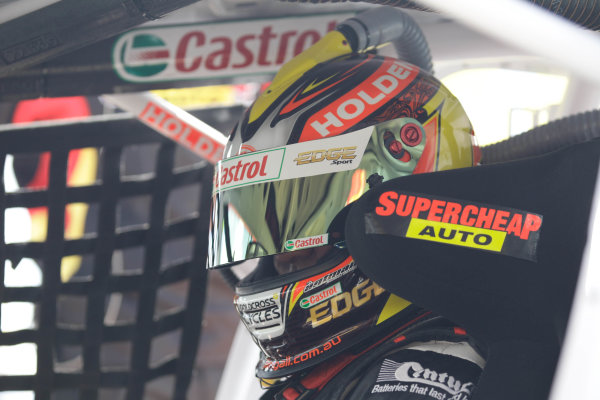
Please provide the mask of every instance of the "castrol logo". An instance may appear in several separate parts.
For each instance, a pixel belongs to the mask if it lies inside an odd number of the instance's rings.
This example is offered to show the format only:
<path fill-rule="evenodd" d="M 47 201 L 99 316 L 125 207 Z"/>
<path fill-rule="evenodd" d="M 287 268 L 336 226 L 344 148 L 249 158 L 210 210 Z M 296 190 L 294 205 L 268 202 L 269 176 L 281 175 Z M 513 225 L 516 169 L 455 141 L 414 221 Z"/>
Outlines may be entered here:
<path fill-rule="evenodd" d="M 213 191 L 221 191 L 229 189 L 278 179 L 281 174 L 283 159 L 285 152 L 284 148 L 278 148 L 259 152 L 242 155 L 218 162 L 214 182 Z"/>
<path fill-rule="evenodd" d="M 121 35 L 114 44 L 112 57 L 115 70 L 122 79 L 132 82 L 150 82 L 239 76 L 263 73 L 274 73 L 285 63 L 311 46 L 327 33 L 335 28 L 337 24 L 354 15 L 353 13 L 299 16 L 283 18 L 206 23 L 136 29 Z"/>
<path fill-rule="evenodd" d="M 293 251 L 297 250 L 325 245 L 328 243 L 328 234 L 321 234 L 323 235 L 318 235 L 310 237 L 295 239 L 287 240 L 285 244 L 285 249 L 288 251 Z"/>
<path fill-rule="evenodd" d="M 302 308 L 307 309 L 333 297 L 343 292 L 342 291 L 340 283 L 336 283 L 336 284 L 320 291 L 320 292 L 313 294 L 302 299 L 299 304 Z"/>

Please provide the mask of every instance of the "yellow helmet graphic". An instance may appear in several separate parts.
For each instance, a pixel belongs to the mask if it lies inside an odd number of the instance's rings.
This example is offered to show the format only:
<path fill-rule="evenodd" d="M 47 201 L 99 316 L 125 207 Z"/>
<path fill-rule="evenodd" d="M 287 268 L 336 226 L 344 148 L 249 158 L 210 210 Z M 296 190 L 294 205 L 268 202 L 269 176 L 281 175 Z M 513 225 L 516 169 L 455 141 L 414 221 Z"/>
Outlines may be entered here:
<path fill-rule="evenodd" d="M 399 321 L 419 320 L 426 312 L 402 298 L 391 294 L 363 275 L 345 247 L 343 233 L 346 206 L 353 202 L 379 182 L 407 175 L 471 166 L 477 163 L 478 154 L 470 122 L 457 99 L 430 73 L 408 62 L 367 52 L 353 54 L 343 35 L 336 31 L 329 34 L 305 53 L 284 66 L 269 87 L 246 112 L 231 134 L 222 159 L 217 165 L 214 180 L 208 267 L 213 268 L 225 267 L 258 258 L 258 263 L 251 273 L 237 284 L 235 303 L 241 319 L 262 351 L 262 357 L 257 367 L 257 375 L 264 379 L 278 378 L 317 364 L 377 332 L 393 332 Z M 301 268 L 289 263 L 289 270 L 283 270 L 277 260 L 309 254 L 315 261 Z"/>

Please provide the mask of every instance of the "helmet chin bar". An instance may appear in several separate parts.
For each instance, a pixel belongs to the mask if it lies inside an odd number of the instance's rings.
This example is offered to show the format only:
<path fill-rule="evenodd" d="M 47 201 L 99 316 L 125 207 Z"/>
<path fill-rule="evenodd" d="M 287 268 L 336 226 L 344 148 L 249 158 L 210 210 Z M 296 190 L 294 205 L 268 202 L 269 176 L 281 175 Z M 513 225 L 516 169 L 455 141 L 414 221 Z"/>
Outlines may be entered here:
<path fill-rule="evenodd" d="M 421 311 L 407 302 L 393 297 L 376 283 L 366 277 L 357 269 L 356 264 L 345 250 L 334 249 L 312 267 L 281 276 L 264 277 L 263 271 L 273 267 L 270 262 L 262 261 L 256 272 L 256 276 L 263 275 L 263 279 L 251 279 L 238 285 L 234 302 L 242 321 L 264 354 L 257 368 L 257 376 L 264 378 L 282 377 L 324 361 L 359 341 L 383 331 L 399 318 L 416 315 Z M 272 260 L 274 255 L 263 259 Z"/>

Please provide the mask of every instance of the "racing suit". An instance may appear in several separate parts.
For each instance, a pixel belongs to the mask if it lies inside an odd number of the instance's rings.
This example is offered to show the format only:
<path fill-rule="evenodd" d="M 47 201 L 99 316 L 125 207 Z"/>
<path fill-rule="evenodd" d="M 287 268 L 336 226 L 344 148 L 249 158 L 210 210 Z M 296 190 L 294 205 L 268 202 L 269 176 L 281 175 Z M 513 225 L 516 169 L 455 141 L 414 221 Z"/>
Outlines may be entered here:
<path fill-rule="evenodd" d="M 443 318 L 430 315 L 426 320 L 381 339 L 369 340 L 369 343 L 362 343 L 304 373 L 292 376 L 283 383 L 271 388 L 262 396 L 260 400 L 357 400 L 361 399 L 378 400 L 470 400 L 485 362 L 478 347 L 465 331 Z"/>

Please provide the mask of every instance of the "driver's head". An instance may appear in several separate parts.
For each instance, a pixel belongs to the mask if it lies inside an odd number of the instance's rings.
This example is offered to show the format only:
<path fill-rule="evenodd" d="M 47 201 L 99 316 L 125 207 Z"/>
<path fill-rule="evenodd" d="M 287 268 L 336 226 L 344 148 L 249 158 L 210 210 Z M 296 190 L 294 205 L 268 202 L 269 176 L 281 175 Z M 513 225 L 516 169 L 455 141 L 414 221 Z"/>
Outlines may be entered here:
<path fill-rule="evenodd" d="M 244 323 L 264 354 L 257 370 L 260 377 L 268 378 L 284 376 L 324 360 L 400 318 L 410 318 L 416 307 L 384 290 L 360 272 L 344 245 L 344 209 L 379 181 L 414 174 L 474 165 L 474 139 L 470 123 L 460 104 L 438 80 L 415 66 L 395 59 L 366 54 L 352 54 L 319 64 L 302 74 L 278 76 L 272 85 L 246 112 L 233 131 L 215 175 L 210 243 L 209 268 L 226 267 L 246 260 L 257 259 L 256 268 L 237 285 L 235 304 Z M 411 262 L 398 253 L 398 263 Z"/>

